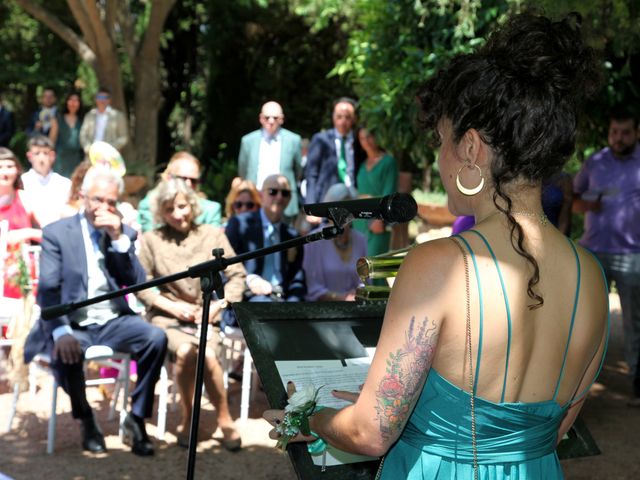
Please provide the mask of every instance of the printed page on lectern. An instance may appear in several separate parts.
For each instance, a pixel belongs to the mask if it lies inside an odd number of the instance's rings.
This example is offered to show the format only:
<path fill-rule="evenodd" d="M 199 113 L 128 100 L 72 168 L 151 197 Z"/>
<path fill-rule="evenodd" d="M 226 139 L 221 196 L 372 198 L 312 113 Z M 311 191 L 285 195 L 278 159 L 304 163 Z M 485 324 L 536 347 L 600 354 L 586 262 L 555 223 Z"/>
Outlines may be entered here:
<path fill-rule="evenodd" d="M 351 404 L 343 400 L 335 398 L 331 393 L 332 390 L 340 390 L 358 392 L 360 387 L 364 383 L 376 348 L 366 348 L 368 356 L 359 358 L 350 358 L 338 360 L 318 360 L 274 361 L 284 387 L 291 380 L 298 389 L 310 384 L 316 389 L 320 389 L 318 395 L 318 405 L 340 409 Z M 326 466 L 331 466 L 375 460 L 375 457 L 346 453 L 327 444 Z M 321 466 L 323 462 L 322 454 L 310 455 L 315 465 Z"/>

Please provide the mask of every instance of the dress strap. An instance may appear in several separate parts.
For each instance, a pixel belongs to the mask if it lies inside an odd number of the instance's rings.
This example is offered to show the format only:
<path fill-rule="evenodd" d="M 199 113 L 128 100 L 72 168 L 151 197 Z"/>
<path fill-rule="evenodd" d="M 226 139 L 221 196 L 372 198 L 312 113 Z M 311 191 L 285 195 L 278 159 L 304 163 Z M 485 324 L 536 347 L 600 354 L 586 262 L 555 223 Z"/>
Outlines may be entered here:
<path fill-rule="evenodd" d="M 507 319 L 507 331 L 508 335 L 505 362 L 505 367 L 502 392 L 500 402 L 503 403 L 505 398 L 506 386 L 508 376 L 508 372 L 512 335 L 512 324 L 509 301 L 503 276 L 496 256 L 488 241 L 479 231 L 473 229 L 469 231 L 480 237 L 480 238 L 484 243 L 488 250 L 494 262 L 499 278 L 504 300 Z"/>
<path fill-rule="evenodd" d="M 581 265 L 577 251 L 571 239 L 567 238 L 567 240 L 574 254 L 576 264 L 577 276 L 576 289 L 574 297 L 574 301 L 567 341 L 563 358 L 562 364 L 553 397 L 553 401 L 556 401 L 559 390 L 563 377 L 573 329 L 574 326 L 576 313 L 579 300 L 581 281 Z"/>
<path fill-rule="evenodd" d="M 473 395 L 476 395 L 480 368 L 480 362 L 482 349 L 483 335 L 483 324 L 484 310 L 482 288 L 479 273 L 476 257 L 469 243 L 460 235 L 453 236 L 463 242 L 470 253 L 473 264 L 478 287 L 479 305 L 479 309 L 480 313 L 479 318 L 479 330 L 478 349 L 476 361 L 476 365 L 473 389 Z"/>
<path fill-rule="evenodd" d="M 586 252 L 592 256 L 600 268 L 601 273 L 605 287 L 605 292 L 607 300 L 607 317 L 604 348 L 598 369 L 591 383 L 581 392 L 575 395 L 573 399 L 567 402 L 567 406 L 573 405 L 585 396 L 588 392 L 593 384 L 594 384 L 602 369 L 608 347 L 608 343 L 610 335 L 610 312 L 608 296 L 609 290 L 607 279 L 602 265 L 596 256 L 589 250 L 585 249 Z M 594 357 L 597 353 L 597 347 L 593 355 Z"/>

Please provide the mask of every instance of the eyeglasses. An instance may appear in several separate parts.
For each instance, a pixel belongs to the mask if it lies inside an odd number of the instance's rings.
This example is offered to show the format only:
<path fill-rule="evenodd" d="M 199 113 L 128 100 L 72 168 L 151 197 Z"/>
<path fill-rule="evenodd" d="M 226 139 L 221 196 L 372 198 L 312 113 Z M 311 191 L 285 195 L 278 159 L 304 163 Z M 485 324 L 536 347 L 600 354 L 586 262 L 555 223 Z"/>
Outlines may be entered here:
<path fill-rule="evenodd" d="M 291 190 L 287 189 L 267 188 L 267 192 L 270 196 L 275 197 L 280 191 L 281 196 L 284 198 L 289 198 L 291 195 Z"/>
<path fill-rule="evenodd" d="M 200 182 L 200 179 L 196 178 L 188 177 L 185 176 L 173 175 L 174 174 L 170 175 L 172 179 L 179 179 L 185 182 L 185 183 L 189 183 L 190 182 L 193 187 L 194 188 L 198 186 Z"/>
<path fill-rule="evenodd" d="M 96 101 L 97 100 L 109 100 L 111 96 L 103 94 L 99 94 L 95 96 Z"/>
<path fill-rule="evenodd" d="M 253 201 L 241 202 L 243 201 L 234 201 L 232 205 L 235 210 L 239 210 L 243 208 L 250 210 L 254 209 L 256 205 Z"/>
<path fill-rule="evenodd" d="M 93 197 L 89 197 L 89 201 L 94 205 L 96 205 L 107 204 L 109 207 L 114 208 L 116 207 L 118 202 L 117 199 L 110 199 L 98 196 L 91 196 Z"/>

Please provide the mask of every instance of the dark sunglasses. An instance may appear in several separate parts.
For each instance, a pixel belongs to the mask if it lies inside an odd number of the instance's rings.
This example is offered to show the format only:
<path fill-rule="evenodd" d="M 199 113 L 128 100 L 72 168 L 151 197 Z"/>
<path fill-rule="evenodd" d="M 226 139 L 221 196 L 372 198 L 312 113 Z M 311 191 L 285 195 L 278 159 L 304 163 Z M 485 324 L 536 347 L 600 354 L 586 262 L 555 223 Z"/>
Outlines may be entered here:
<path fill-rule="evenodd" d="M 194 188 L 195 187 L 199 185 L 200 181 L 200 179 L 196 178 L 186 177 L 184 176 L 172 175 L 170 176 L 174 179 L 179 179 L 184 181 L 185 182 L 191 182 Z"/>
<path fill-rule="evenodd" d="M 248 209 L 250 210 L 254 208 L 256 204 L 254 202 L 250 201 L 246 202 L 238 201 L 234 201 L 232 205 L 234 209 L 238 210 L 244 208 Z"/>
<path fill-rule="evenodd" d="M 291 190 L 287 189 L 267 188 L 267 192 L 270 196 L 275 197 L 280 191 L 281 196 L 284 198 L 289 198 L 291 195 Z"/>

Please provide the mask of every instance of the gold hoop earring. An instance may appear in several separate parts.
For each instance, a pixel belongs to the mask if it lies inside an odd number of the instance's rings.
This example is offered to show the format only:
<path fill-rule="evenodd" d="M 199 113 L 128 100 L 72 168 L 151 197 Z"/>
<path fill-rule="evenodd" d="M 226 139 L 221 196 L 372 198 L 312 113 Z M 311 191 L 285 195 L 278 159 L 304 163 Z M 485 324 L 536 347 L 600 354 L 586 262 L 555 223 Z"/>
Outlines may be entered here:
<path fill-rule="evenodd" d="M 462 166 L 457 172 L 456 177 L 456 186 L 459 191 L 464 195 L 468 196 L 472 196 L 477 194 L 483 189 L 485 184 L 485 180 L 482 174 L 482 172 L 479 166 L 474 164 L 473 167 L 479 171 L 480 175 L 480 183 L 475 187 L 470 189 L 463 186 L 460 180 L 460 173 L 463 169 L 469 167 L 466 165 Z"/>

